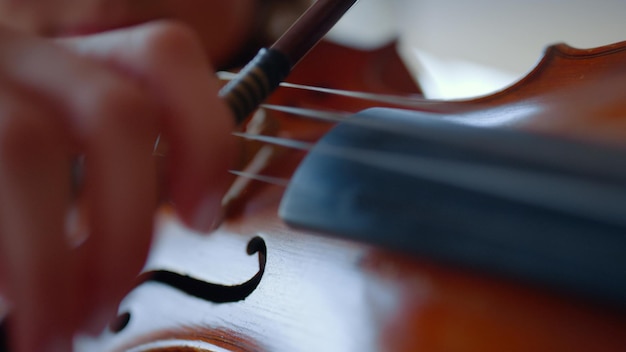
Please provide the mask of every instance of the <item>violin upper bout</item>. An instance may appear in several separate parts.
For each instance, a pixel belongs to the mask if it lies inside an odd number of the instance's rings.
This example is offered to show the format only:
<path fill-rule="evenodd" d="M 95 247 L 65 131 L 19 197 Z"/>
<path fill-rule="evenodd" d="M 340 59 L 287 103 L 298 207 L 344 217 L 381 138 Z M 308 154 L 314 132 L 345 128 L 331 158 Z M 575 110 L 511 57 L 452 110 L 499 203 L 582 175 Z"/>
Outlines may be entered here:
<path fill-rule="evenodd" d="M 538 63 L 529 73 L 516 83 L 495 96 L 521 91 L 528 91 L 541 94 L 557 88 L 569 87 L 586 82 L 605 79 L 607 75 L 626 74 L 626 66 L 622 63 L 626 62 L 626 41 L 587 49 L 576 48 L 564 43 L 555 44 L 547 47 Z"/>

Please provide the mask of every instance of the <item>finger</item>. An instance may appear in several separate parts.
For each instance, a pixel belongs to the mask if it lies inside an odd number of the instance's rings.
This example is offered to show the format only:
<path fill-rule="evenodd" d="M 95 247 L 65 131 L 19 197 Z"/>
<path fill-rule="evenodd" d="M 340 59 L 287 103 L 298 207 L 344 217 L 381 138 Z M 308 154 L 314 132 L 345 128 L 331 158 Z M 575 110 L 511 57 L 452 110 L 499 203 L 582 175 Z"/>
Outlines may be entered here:
<path fill-rule="evenodd" d="M 86 323 L 89 330 L 100 328 L 115 314 L 117 304 L 130 288 L 145 261 L 153 230 L 153 217 L 157 204 L 157 181 L 155 160 L 152 153 L 157 131 L 159 112 L 154 102 L 136 86 L 123 79 L 108 81 L 92 88 L 90 92 L 83 92 L 83 99 L 90 102 L 83 105 L 90 110 L 82 110 L 85 145 L 84 149 L 85 163 L 84 177 L 85 181 L 83 197 L 87 207 L 90 236 L 81 250 L 81 256 L 88 264 L 89 271 L 83 273 L 83 286 L 93 289 L 91 306 L 96 309 Z"/>
<path fill-rule="evenodd" d="M 75 322 L 74 298 L 72 294 L 75 275 L 72 271 L 72 259 L 64 233 L 64 221 L 70 198 L 70 171 L 69 144 L 62 127 L 51 118 L 51 109 L 46 114 L 33 101 L 33 97 L 25 97 L 12 90 L 3 90 L 0 95 L 0 164 L 2 168 L 0 175 L 0 253 L 6 266 L 8 293 L 15 310 L 12 323 L 17 351 L 46 351 L 52 349 L 69 349 L 70 338 Z"/>
<path fill-rule="evenodd" d="M 2 252 L 2 246 L 0 246 L 0 299 L 1 301 L 3 297 L 4 298 L 6 299 L 7 291 L 6 286 L 7 288 L 7 269 L 8 271 L 6 260 L 1 254 Z M 2 218 L 0 215 L 0 238 L 2 235 Z M 1 303 L 0 306 L 4 307 Z M 2 316 L 2 313 L 0 313 L 0 316 Z"/>
<path fill-rule="evenodd" d="M 66 115 L 60 117 L 77 140 L 85 159 L 84 191 L 81 196 L 82 212 L 89 230 L 89 238 L 78 250 L 80 266 L 78 293 L 87 300 L 82 309 L 87 312 L 83 322 L 91 327 L 103 325 L 105 320 L 113 315 L 116 303 L 129 289 L 146 258 L 152 231 L 152 218 L 156 202 L 156 178 L 152 151 L 160 116 L 155 101 L 151 100 L 141 87 L 122 75 L 99 63 L 76 56 L 58 46 L 28 38 L 17 41 L 10 39 L 12 56 L 0 56 L 0 64 L 15 68 L 10 71 L 13 80 L 21 82 L 37 93 L 45 96 L 63 109 Z"/>
<path fill-rule="evenodd" d="M 168 168 L 169 184 L 169 194 L 179 213 L 188 224 L 200 230 L 210 230 L 221 208 L 221 200 L 231 178 L 227 171 L 234 159 L 232 139 L 230 133 L 233 129 L 233 118 L 222 101 L 218 97 L 218 87 L 211 68 L 207 64 L 206 59 L 194 35 L 183 27 L 163 24 L 154 24 L 144 28 L 143 35 L 149 37 L 145 41 L 151 44 L 142 51 L 135 53 L 135 63 L 147 62 L 148 66 L 144 66 L 144 75 L 168 102 L 171 110 L 164 121 L 163 133 L 170 144 L 171 151 Z"/>
<path fill-rule="evenodd" d="M 146 83 L 162 101 L 168 110 L 163 126 L 163 134 L 169 144 L 168 185 L 169 194 L 183 220 L 197 229 L 208 230 L 215 220 L 221 206 L 221 199 L 231 179 L 227 171 L 234 159 L 234 141 L 229 134 L 233 128 L 233 121 L 230 112 L 218 96 L 218 84 L 195 35 L 184 26 L 165 22 L 157 22 L 137 27 L 133 30 L 117 31 L 95 36 L 91 40 L 73 41 L 70 45 L 73 49 L 122 69 Z"/>

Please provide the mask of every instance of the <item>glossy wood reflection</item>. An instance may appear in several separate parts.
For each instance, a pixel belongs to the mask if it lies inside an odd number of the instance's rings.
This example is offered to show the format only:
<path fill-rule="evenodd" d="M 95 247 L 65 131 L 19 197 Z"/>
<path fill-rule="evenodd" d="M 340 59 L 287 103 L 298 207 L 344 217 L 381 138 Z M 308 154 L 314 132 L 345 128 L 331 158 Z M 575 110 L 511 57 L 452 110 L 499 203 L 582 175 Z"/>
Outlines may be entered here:
<path fill-rule="evenodd" d="M 240 179 L 240 187 L 231 195 L 224 224 L 215 232 L 207 236 L 190 233 L 165 213 L 159 227 L 159 239 L 147 265 L 147 270 L 167 270 L 225 286 L 236 286 L 259 273 L 259 258 L 246 252 L 249 241 L 257 236 L 263 240 L 267 250 L 264 274 L 255 290 L 242 300 L 214 302 L 184 293 L 174 287 L 158 282 L 145 282 L 129 294 L 120 307 L 120 312 L 130 312 L 130 318 L 124 328 L 107 332 L 97 340 L 85 340 L 81 346 L 84 350 L 147 351 L 423 351 L 431 352 L 518 351 L 626 351 L 626 313 L 618 308 L 584 300 L 505 278 L 498 278 L 354 242 L 330 238 L 325 235 L 287 227 L 275 214 L 284 188 Z M 404 106 L 434 114 L 443 118 L 482 126 L 515 128 L 614 145 L 623 145 L 626 120 L 626 95 L 621 88 L 626 79 L 626 42 L 591 50 L 578 50 L 563 46 L 551 47 L 540 65 L 519 83 L 507 90 L 487 97 L 457 102 L 430 101 L 417 97 L 420 91 L 399 89 L 408 99 Z M 315 142 L 332 124 L 306 121 L 278 114 L 255 115 L 247 129 Z M 289 178 L 302 157 L 302 153 L 253 143 L 242 165 L 265 175 Z M 365 108 L 367 103 L 357 99 L 315 95 L 306 101 L 301 93 L 282 91 L 272 99 L 308 107 L 323 105 L 349 111 Z"/>
<path fill-rule="evenodd" d="M 619 351 L 626 349 L 626 320 L 622 314 L 510 282 L 495 280 L 462 270 L 444 267 L 354 243 L 345 242 L 287 228 L 279 220 L 267 221 L 277 210 L 271 206 L 245 213 L 245 223 L 234 220 L 209 237 L 199 238 L 167 220 L 161 230 L 164 235 L 149 266 L 166 267 L 191 273 L 210 281 L 233 283 L 251 275 L 255 269 L 254 263 L 250 263 L 242 247 L 253 235 L 263 237 L 268 247 L 267 271 L 257 290 L 244 301 L 221 305 L 192 298 L 169 287 L 146 284 L 133 292 L 121 308 L 132 310 L 133 318 L 126 329 L 119 334 L 110 334 L 110 338 L 123 341 L 121 350 L 156 340 L 186 339 L 216 343 L 216 337 L 223 339 L 221 347 L 233 351 L 381 351 L 501 351 L 586 351 L 590 350 Z M 274 189 L 268 188 L 255 198 L 261 205 L 276 202 Z"/>

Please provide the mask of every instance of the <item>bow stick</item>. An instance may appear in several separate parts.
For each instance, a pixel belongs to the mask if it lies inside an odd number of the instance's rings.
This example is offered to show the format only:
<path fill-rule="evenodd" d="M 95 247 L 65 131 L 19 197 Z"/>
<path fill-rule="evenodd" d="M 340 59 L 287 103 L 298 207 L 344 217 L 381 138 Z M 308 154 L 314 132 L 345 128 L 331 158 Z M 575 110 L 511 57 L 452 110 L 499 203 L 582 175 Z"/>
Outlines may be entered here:
<path fill-rule="evenodd" d="M 278 86 L 282 82 L 292 69 L 322 38 L 336 23 L 358 0 L 318 0 L 268 49 L 263 47 L 250 63 L 244 67 L 236 77 L 223 87 L 219 94 L 229 106 L 235 116 L 236 125 L 241 124 Z"/>

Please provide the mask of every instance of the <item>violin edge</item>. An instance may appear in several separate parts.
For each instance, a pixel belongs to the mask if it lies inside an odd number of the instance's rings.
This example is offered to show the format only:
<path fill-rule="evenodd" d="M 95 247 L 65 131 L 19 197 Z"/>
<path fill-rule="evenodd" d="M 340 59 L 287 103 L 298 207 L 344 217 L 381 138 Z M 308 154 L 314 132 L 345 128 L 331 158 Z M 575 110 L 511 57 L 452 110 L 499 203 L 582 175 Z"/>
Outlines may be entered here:
<path fill-rule="evenodd" d="M 588 48 L 583 48 L 575 47 L 563 42 L 553 44 L 546 46 L 536 64 L 525 74 L 510 85 L 490 94 L 473 98 L 458 100 L 462 103 L 485 103 L 511 95 L 521 90 L 527 89 L 529 85 L 538 80 L 548 70 L 553 67 L 553 61 L 560 59 L 570 61 L 575 61 L 589 59 L 597 59 L 622 52 L 626 52 L 626 40 L 600 46 Z"/>
<path fill-rule="evenodd" d="M 595 56 L 602 56 L 626 50 L 626 40 L 622 41 L 589 48 L 583 48 L 570 45 L 565 42 L 560 42 L 549 45 L 545 48 L 542 59 L 550 54 L 554 54 L 573 59 L 588 58 Z M 542 63 L 539 61 L 537 65 L 538 66 Z"/>

